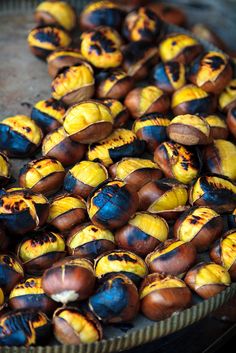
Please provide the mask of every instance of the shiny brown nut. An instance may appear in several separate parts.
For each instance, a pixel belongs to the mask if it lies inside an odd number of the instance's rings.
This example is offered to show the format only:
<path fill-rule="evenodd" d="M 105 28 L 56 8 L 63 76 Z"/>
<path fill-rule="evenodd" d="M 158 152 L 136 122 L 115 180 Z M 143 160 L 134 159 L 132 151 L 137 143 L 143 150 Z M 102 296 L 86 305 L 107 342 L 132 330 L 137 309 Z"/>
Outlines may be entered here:
<path fill-rule="evenodd" d="M 17 248 L 17 255 L 21 261 L 23 265 L 26 272 L 33 275 L 38 274 L 42 274 L 44 270 L 52 266 L 54 262 L 64 257 L 66 253 L 65 250 L 65 242 L 63 238 L 60 234 L 54 232 L 48 231 L 41 231 L 36 233 L 31 234 L 25 238 L 21 241 Z"/>
<path fill-rule="evenodd" d="M 227 121 L 227 125 L 230 131 L 233 135 L 235 138 L 236 136 L 236 107 L 234 108 L 233 108 L 228 111 L 227 118 L 226 123 Z"/>
<path fill-rule="evenodd" d="M 126 276 L 120 273 L 111 276 L 102 283 L 99 287 L 96 293 L 92 295 L 89 299 L 89 306 L 90 310 L 94 313 L 99 320 L 106 324 L 118 323 L 127 322 L 134 320 L 138 313 L 139 307 L 139 297 L 137 289 L 133 282 Z"/>
<path fill-rule="evenodd" d="M 155 86 L 148 86 L 140 88 L 136 88 L 130 92 L 126 97 L 124 103 L 127 108 L 130 111 L 131 115 L 134 119 L 139 118 L 143 115 L 149 113 L 157 112 L 158 113 L 164 113 L 168 111 L 170 103 L 169 98 L 162 90 Z"/>
<path fill-rule="evenodd" d="M 172 61 L 174 62 L 161 63 L 157 64 L 154 68 L 153 70 L 152 77 L 156 85 L 165 92 L 170 93 L 172 93 L 186 84 L 186 70 L 184 64 L 177 62 Z"/>
<path fill-rule="evenodd" d="M 147 4 L 147 7 L 151 9 L 154 12 L 164 21 L 171 24 L 184 27 L 187 21 L 187 18 L 182 8 L 178 8 L 178 7 L 168 3 L 167 4 L 161 3 L 152 2 L 149 4 Z"/>
<path fill-rule="evenodd" d="M 28 37 L 28 44 L 31 51 L 34 55 L 42 59 L 46 60 L 47 56 L 55 50 L 60 47 L 68 47 L 71 42 L 71 38 L 69 34 L 64 30 L 60 28 L 53 26 L 42 26 L 34 28 L 29 34 Z"/>
<path fill-rule="evenodd" d="M 230 285 L 231 281 L 230 276 L 228 272 L 224 267 L 214 263 L 207 263 L 201 262 L 191 269 L 187 273 L 184 280 L 187 285 L 200 296 L 205 299 L 207 299 L 216 295 L 223 291 Z"/>
<path fill-rule="evenodd" d="M 97 341 L 102 339 L 103 332 L 99 321 L 89 312 L 83 315 L 77 307 L 68 307 L 70 306 L 57 309 L 54 313 L 53 318 L 53 331 L 56 338 L 60 343 L 66 345 L 70 345 L 89 344 Z"/>
<path fill-rule="evenodd" d="M 130 115 L 128 110 L 119 100 L 108 98 L 104 98 L 106 99 L 102 99 L 102 101 L 111 111 L 113 118 L 114 123 L 113 121 L 114 128 L 119 128 L 123 126 L 128 122 Z"/>
<path fill-rule="evenodd" d="M 93 260 L 97 257 L 108 251 L 114 250 L 116 246 L 114 236 L 109 230 L 98 227 L 90 223 L 85 224 L 81 225 L 74 228 L 70 231 L 67 241 L 67 245 L 68 251 L 70 255 L 75 255 L 82 258 L 87 258 Z"/>
<path fill-rule="evenodd" d="M 24 271 L 22 266 L 19 260 L 11 255 L 5 254 L 1 254 L 0 257 L 0 274 L 1 272 L 0 281 L 0 286 L 2 290 L 6 293 L 8 293 L 12 290 L 14 286 L 22 280 L 24 276 Z"/>
<path fill-rule="evenodd" d="M 177 277 L 163 274 L 154 273 L 147 276 L 144 280 L 141 285 L 140 291 L 141 309 L 142 313 L 150 320 L 157 321 L 165 319 L 169 317 L 173 314 L 177 312 L 181 311 L 187 308 L 191 305 L 192 297 L 191 292 L 184 282 Z"/>
<path fill-rule="evenodd" d="M 48 67 L 48 71 L 49 75 L 53 78 L 57 76 L 59 73 L 61 69 L 72 66 L 76 64 L 82 64 L 85 62 L 85 58 L 82 55 L 78 49 L 70 48 L 61 48 L 63 49 L 58 49 L 52 52 L 47 58 Z"/>
<path fill-rule="evenodd" d="M 158 167 L 155 163 L 148 159 L 134 158 L 123 158 L 118 162 L 109 167 L 110 175 L 114 178 L 122 180 L 133 187 L 133 189 L 137 191 L 143 186 L 149 182 L 157 180 L 161 178 L 162 173 Z"/>
<path fill-rule="evenodd" d="M 89 144 L 94 143 L 101 140 L 105 138 L 112 132 L 113 126 L 113 118 L 112 114 L 110 110 L 106 105 L 101 102 L 93 100 L 87 100 L 74 105 L 66 112 L 64 119 L 64 128 L 72 140 L 81 143 Z"/>
<path fill-rule="evenodd" d="M 228 113 L 230 109 L 235 107 L 236 105 L 236 79 L 232 79 L 229 84 L 225 87 L 222 93 L 220 94 L 218 102 L 219 108 L 224 112 Z"/>
<path fill-rule="evenodd" d="M 136 211 L 138 207 L 138 203 L 139 201 L 137 192 L 133 190 L 131 186 L 122 181 L 118 180 L 114 180 L 105 182 L 96 188 L 89 196 L 87 204 L 87 208 L 88 214 L 92 223 L 100 227 L 110 229 L 114 229 L 123 226 Z"/>
<path fill-rule="evenodd" d="M 151 214 L 147 212 L 138 212 L 129 220 L 128 224 L 116 231 L 115 235 L 115 239 L 117 244 L 119 248 L 131 251 L 140 256 L 145 256 L 152 251 L 153 251 L 156 246 L 167 239 L 169 228 L 167 222 L 159 216 Z"/>
<path fill-rule="evenodd" d="M 227 139 L 229 132 L 225 120 L 218 115 L 213 114 L 215 115 L 203 115 L 203 117 L 207 122 L 210 126 L 211 130 L 211 135 L 213 139 Z"/>
<path fill-rule="evenodd" d="M 63 102 L 68 105 L 72 105 L 92 97 L 94 93 L 94 85 L 95 81 L 92 67 L 87 63 L 83 62 L 83 63 L 74 64 L 73 66 L 67 67 L 62 68 L 53 80 L 51 84 L 52 97 Z"/>
<path fill-rule="evenodd" d="M 108 179 L 108 173 L 105 167 L 101 164 L 96 162 L 86 161 L 82 161 L 78 163 L 68 171 L 64 180 L 64 189 L 68 192 L 82 197 L 86 199 L 89 195 L 92 190 L 102 183 Z"/>
<path fill-rule="evenodd" d="M 201 23 L 196 23 L 191 29 L 191 30 L 198 38 L 202 38 L 202 39 L 211 43 L 215 46 L 226 52 L 227 50 L 226 45 L 218 35 L 214 32 L 205 24 Z"/>
<path fill-rule="evenodd" d="M 198 160 L 196 155 L 186 147 L 174 142 L 170 141 L 171 142 L 164 142 L 157 147 L 154 153 L 154 160 L 160 168 L 164 173 L 166 177 L 175 178 L 180 182 L 187 184 L 191 182 L 195 178 L 196 178 L 199 172 L 200 164 Z"/>
<path fill-rule="evenodd" d="M 197 256 L 196 248 L 192 243 L 179 240 L 172 240 L 167 240 L 159 245 L 157 247 L 154 251 L 148 254 L 145 260 L 147 264 L 150 271 L 156 273 L 160 273 L 182 277 L 183 274 L 196 262 Z"/>
<path fill-rule="evenodd" d="M 191 242 L 196 248 L 199 252 L 207 250 L 212 243 L 218 238 L 220 237 L 223 230 L 224 224 L 223 218 L 216 212 L 212 209 L 208 207 L 194 207 L 182 214 L 177 220 L 174 226 L 174 236 L 179 240 L 185 242 Z"/>
<path fill-rule="evenodd" d="M 209 125 L 206 120 L 197 115 L 186 114 L 184 115 L 179 115 L 175 117 L 171 121 L 167 129 L 167 133 L 169 138 L 175 142 L 180 143 L 184 145 L 204 145 L 210 143 L 212 139 L 211 136 L 211 129 Z"/>
<path fill-rule="evenodd" d="M 120 35 L 115 30 L 110 27 L 100 26 L 93 30 L 82 33 L 81 38 L 81 52 L 87 61 L 97 68 L 104 69 L 119 67 L 122 63 L 123 57 L 120 47 L 121 47 L 122 41 Z"/>
<path fill-rule="evenodd" d="M 228 215 L 228 220 L 229 228 L 236 228 L 236 208 L 235 208 L 232 213 L 233 214 Z"/>
<path fill-rule="evenodd" d="M 61 303 L 66 304 L 69 302 L 80 300 L 79 301 L 86 299 L 93 294 L 95 283 L 95 276 L 94 271 L 92 265 L 89 260 L 85 259 L 81 259 L 77 257 L 66 257 L 65 259 L 55 263 L 53 266 L 45 271 L 42 278 L 42 286 L 46 294 L 54 300 Z"/>
<path fill-rule="evenodd" d="M 51 201 L 49 209 L 49 214 L 47 222 L 48 223 L 56 228 L 61 232 L 69 231 L 69 230 L 85 221 L 87 213 L 86 210 L 86 204 L 84 200 L 79 196 L 71 194 L 64 194 L 56 197 Z"/>
<path fill-rule="evenodd" d="M 115 70 L 110 72 L 108 71 L 104 71 L 100 72 L 96 77 L 97 88 L 96 93 L 96 94 L 98 98 L 109 98 L 118 99 L 118 100 L 123 98 L 130 92 L 133 87 L 133 80 L 125 71 L 121 70 Z"/>
<path fill-rule="evenodd" d="M 8 158 L 6 154 L 2 152 L 0 152 L 0 187 L 2 187 L 8 183 L 10 179 L 11 175 L 11 166 Z"/>
<path fill-rule="evenodd" d="M 36 160 L 31 161 L 24 166 L 20 171 L 19 178 L 19 184 L 21 187 L 30 189 L 35 192 L 44 194 L 45 195 L 50 195 L 54 193 L 59 190 L 63 183 L 65 175 L 65 170 L 60 162 L 52 158 L 43 157 Z"/>

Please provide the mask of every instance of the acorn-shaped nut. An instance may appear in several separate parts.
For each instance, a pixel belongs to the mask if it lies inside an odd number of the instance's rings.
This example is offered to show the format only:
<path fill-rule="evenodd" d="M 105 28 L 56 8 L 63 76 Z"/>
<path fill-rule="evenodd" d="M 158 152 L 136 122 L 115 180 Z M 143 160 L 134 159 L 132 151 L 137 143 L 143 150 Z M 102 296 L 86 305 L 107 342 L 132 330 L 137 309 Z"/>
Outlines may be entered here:
<path fill-rule="evenodd" d="M 220 109 L 224 112 L 228 113 L 230 109 L 235 107 L 236 103 L 236 79 L 232 79 L 229 84 L 225 87 L 223 91 L 220 95 L 218 104 Z"/>
<path fill-rule="evenodd" d="M 160 179 L 162 175 L 162 173 L 158 167 L 155 163 L 148 159 L 134 158 L 123 158 L 118 162 L 109 167 L 109 171 L 112 177 L 118 179 L 122 180 L 133 187 L 137 191 L 143 186 L 149 182 Z"/>
<path fill-rule="evenodd" d="M 190 290 L 182 280 L 174 276 L 154 273 L 147 276 L 143 281 L 141 285 L 140 291 L 141 309 L 142 313 L 149 319 L 155 321 L 163 320 L 169 317 L 173 314 L 177 312 L 181 311 L 187 308 L 191 305 L 192 295 Z"/>
<path fill-rule="evenodd" d="M 227 118 L 226 120 L 228 128 L 235 138 L 236 136 L 236 107 L 234 107 L 228 111 Z M 224 137 L 224 138 L 228 138 L 226 137 L 228 136 Z"/>
<path fill-rule="evenodd" d="M 42 131 L 34 121 L 28 117 L 23 115 L 18 115 L 4 119 L 0 123 L 0 150 L 5 152 L 8 156 L 17 158 L 28 157 L 34 153 L 41 143 L 43 136 Z"/>
<path fill-rule="evenodd" d="M 228 218 L 229 228 L 233 229 L 231 228 L 236 228 L 236 207 L 233 212 L 231 213 L 233 214 L 228 215 Z"/>
<path fill-rule="evenodd" d="M 139 307 L 139 297 L 137 289 L 133 282 L 126 276 L 122 273 L 118 273 L 111 276 L 102 282 L 102 283 L 98 288 L 97 292 L 89 298 L 89 308 L 96 316 L 99 319 L 104 323 L 107 324 L 119 323 L 132 321 L 138 313 Z"/>
<path fill-rule="evenodd" d="M 181 115 L 174 117 L 167 128 L 167 133 L 170 139 L 178 143 L 185 145 L 203 145 L 207 144 L 211 142 L 211 129 L 209 125 L 206 120 L 197 115 L 185 114 L 186 115 Z"/>
<path fill-rule="evenodd" d="M 157 64 L 154 68 L 153 71 L 152 76 L 156 85 L 165 92 L 170 93 L 172 93 L 186 84 L 186 72 L 184 64 L 178 62 L 172 61 L 174 62 L 161 63 Z"/>
<path fill-rule="evenodd" d="M 71 37 L 66 31 L 61 28 L 53 26 L 40 26 L 32 29 L 28 36 L 28 44 L 32 53 L 36 56 L 40 58 L 44 59 L 55 50 L 60 47 L 68 47 L 71 42 Z"/>
<path fill-rule="evenodd" d="M 189 197 L 189 201 L 191 205 L 198 206 L 208 206 L 212 208 L 219 213 L 229 212 L 233 211 L 236 207 L 236 185 L 231 180 L 226 177 L 218 175 L 206 175 L 198 178 L 192 186 L 190 190 Z"/>
<path fill-rule="evenodd" d="M 25 269 L 27 273 L 34 274 L 40 274 L 46 269 L 53 265 L 55 261 L 57 261 L 65 256 L 65 242 L 63 238 L 60 234 L 54 232 L 48 231 L 41 231 L 34 234 L 31 234 L 25 238 L 21 241 L 17 248 L 17 255 L 22 262 Z"/>
<path fill-rule="evenodd" d="M 86 204 L 84 200 L 80 196 L 76 195 L 68 194 L 64 194 L 58 196 L 54 198 L 50 204 L 49 210 L 49 214 L 47 222 L 48 223 L 56 228 L 61 232 L 65 232 L 78 225 L 84 222 L 87 214 L 86 209 Z"/>
<path fill-rule="evenodd" d="M 82 33 L 81 38 L 81 52 L 87 61 L 97 68 L 104 69 L 112 68 L 120 66 L 123 60 L 123 56 L 120 48 L 122 43 L 121 37 L 115 30 L 110 27 L 100 26 L 93 30 Z"/>
<path fill-rule="evenodd" d="M 218 115 L 214 114 L 215 115 L 208 115 L 202 116 L 206 121 L 209 125 L 211 130 L 211 135 L 213 139 L 227 139 L 229 132 L 225 120 Z"/>
<path fill-rule="evenodd" d="M 92 191 L 88 199 L 87 208 L 88 214 L 92 223 L 103 228 L 112 229 L 120 227 L 127 223 L 130 218 L 137 210 L 139 201 L 137 192 L 133 190 L 131 186 L 122 181 L 118 180 L 114 180 L 105 182 Z"/>
<path fill-rule="evenodd" d="M 48 72 L 51 77 L 54 78 L 58 75 L 63 68 L 72 66 L 78 64 L 82 64 L 85 62 L 85 58 L 83 57 L 81 53 L 78 49 L 70 48 L 64 48 L 60 49 L 60 48 L 51 53 L 47 58 L 48 68 Z"/>
<path fill-rule="evenodd" d="M 190 150 L 183 146 L 177 143 L 171 141 L 169 142 L 164 142 L 155 149 L 154 156 L 154 160 L 167 177 L 176 178 L 180 182 L 187 184 L 191 182 L 195 178 L 196 178 L 199 172 L 200 164 L 198 160 L 196 155 Z"/>
<path fill-rule="evenodd" d="M 106 99 L 102 99 L 102 101 L 110 110 L 112 114 L 113 118 L 113 122 L 114 128 L 119 128 L 125 125 L 129 119 L 130 115 L 128 110 L 119 100 L 108 98 L 104 98 Z"/>
<path fill-rule="evenodd" d="M 64 128 L 72 140 L 78 142 L 87 144 L 94 143 L 101 140 L 105 138 L 112 132 L 113 126 L 113 118 L 112 114 L 110 110 L 106 105 L 101 102 L 93 100 L 78 103 L 71 107 L 66 113 L 64 119 Z"/>
<path fill-rule="evenodd" d="M 102 339 L 103 332 L 102 327 L 98 320 L 89 312 L 85 314 L 82 314 L 77 307 L 68 307 L 70 306 L 57 309 L 54 313 L 53 318 L 53 331 L 56 338 L 60 343 L 66 345 L 70 345 L 89 344 L 97 341 Z"/>
<path fill-rule="evenodd" d="M 115 239 L 117 244 L 119 248 L 131 251 L 140 256 L 145 256 L 151 252 L 157 245 L 166 240 L 168 236 L 169 228 L 167 222 L 159 216 L 151 214 L 147 212 L 139 212 L 134 215 L 128 222 L 129 223 L 116 231 L 115 235 Z"/>
<path fill-rule="evenodd" d="M 121 128 L 113 131 L 113 133 L 103 140 L 96 143 L 90 145 L 88 151 L 88 159 L 91 161 L 97 161 L 103 163 L 106 167 L 118 161 L 124 157 L 137 157 L 141 155 L 144 151 L 145 146 L 145 142 L 138 140 L 137 136 L 131 131 L 127 129 Z"/>
<path fill-rule="evenodd" d="M 67 240 L 67 247 L 70 255 L 75 255 L 82 258 L 87 258 L 93 260 L 97 257 L 108 251 L 114 250 L 116 246 L 114 236 L 109 230 L 98 227 L 90 223 L 88 223 L 78 226 L 72 229 Z"/>
<path fill-rule="evenodd" d="M 5 185 L 9 182 L 11 176 L 10 171 L 11 173 L 11 166 L 8 158 L 5 153 L 1 152 L 0 153 L 0 187 L 4 186 Z"/>
<path fill-rule="evenodd" d="M 143 115 L 149 113 L 157 112 L 158 113 L 164 113 L 168 111 L 170 103 L 169 98 L 162 90 L 155 86 L 147 86 L 140 88 L 141 87 L 136 88 L 130 92 L 126 97 L 124 103 L 126 107 L 127 107 L 131 114 L 134 119 L 139 118 Z"/>
<path fill-rule="evenodd" d="M 184 280 L 187 285 L 200 296 L 205 299 L 207 299 L 216 295 L 225 290 L 231 283 L 230 276 L 228 272 L 224 267 L 214 263 L 207 263 L 201 262 L 191 269 L 187 273 Z"/>
<path fill-rule="evenodd" d="M 178 218 L 174 226 L 174 236 L 179 240 L 186 242 L 191 242 L 196 248 L 198 252 L 206 251 L 212 243 L 218 238 L 220 237 L 223 230 L 224 225 L 223 218 L 216 212 L 212 209 L 208 207 L 192 207 Z"/>
<path fill-rule="evenodd" d="M 19 260 L 12 256 L 7 254 L 1 254 L 0 257 L 0 288 L 5 292 L 3 293 L 8 293 L 12 290 L 14 286 L 22 280 L 24 276 L 24 271 L 22 266 Z"/>
<path fill-rule="evenodd" d="M 183 27 L 185 27 L 187 20 L 186 14 L 184 12 L 182 7 L 180 8 L 171 4 L 167 3 L 166 4 L 162 3 L 152 2 L 149 4 L 147 4 L 147 7 L 151 9 L 154 12 L 164 21 L 168 23 Z"/>
<path fill-rule="evenodd" d="M 86 161 L 82 161 L 78 163 L 68 171 L 64 180 L 64 189 L 68 192 L 82 197 L 86 199 L 89 196 L 90 192 L 100 184 L 108 179 L 108 173 L 105 167 L 101 164 L 96 162 Z"/>
<path fill-rule="evenodd" d="M 66 304 L 69 302 L 80 300 L 79 301 L 86 299 L 93 294 L 95 283 L 95 276 L 94 271 L 92 265 L 90 261 L 86 259 L 81 259 L 77 257 L 66 257 L 65 259 L 55 263 L 52 267 L 46 270 L 43 275 L 42 282 L 42 286 L 46 294 L 54 300 L 61 303 Z"/>
<path fill-rule="evenodd" d="M 168 118 L 164 117 L 157 113 L 149 113 L 151 114 L 146 114 L 139 118 L 134 121 L 132 129 L 139 139 L 145 141 L 149 150 L 152 152 L 156 149 L 157 146 L 168 139 L 167 136 L 167 127 L 170 123 L 170 120 Z"/>
<path fill-rule="evenodd" d="M 51 195 L 60 189 L 61 185 L 62 186 L 65 175 L 65 170 L 60 162 L 53 158 L 42 157 L 38 159 L 33 160 L 28 163 L 20 170 L 19 179 L 19 186 L 30 189 L 35 192 L 44 194 L 45 195 Z"/>
<path fill-rule="evenodd" d="M 53 80 L 51 84 L 52 97 L 57 100 L 61 99 L 64 103 L 68 105 L 72 105 L 79 102 L 84 100 L 89 99 L 93 96 L 94 92 L 94 84 L 95 82 L 92 68 L 89 64 L 84 62 L 85 63 L 79 63 L 69 67 L 62 68 Z"/>

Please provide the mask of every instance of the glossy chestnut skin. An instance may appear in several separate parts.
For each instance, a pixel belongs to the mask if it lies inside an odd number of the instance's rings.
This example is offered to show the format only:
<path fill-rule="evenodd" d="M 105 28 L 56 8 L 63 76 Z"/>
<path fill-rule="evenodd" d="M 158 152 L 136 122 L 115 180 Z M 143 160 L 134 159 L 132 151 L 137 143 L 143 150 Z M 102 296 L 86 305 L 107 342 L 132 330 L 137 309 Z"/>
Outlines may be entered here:
<path fill-rule="evenodd" d="M 119 128 L 124 126 L 128 121 L 130 117 L 130 115 L 128 109 L 119 101 L 115 99 L 107 98 L 103 98 L 102 101 L 111 111 L 113 118 L 114 122 L 113 123 L 114 128 Z"/>
<path fill-rule="evenodd" d="M 75 65 L 76 64 L 80 64 L 85 62 L 85 58 L 82 55 L 78 49 L 70 48 L 61 48 L 63 49 L 58 49 L 54 51 L 47 57 L 48 71 L 49 75 L 53 78 L 55 78 L 63 68 Z"/>
<path fill-rule="evenodd" d="M 204 115 L 202 116 L 207 122 L 210 126 L 211 130 L 211 135 L 213 139 L 227 139 L 229 132 L 227 125 L 224 119 L 224 118 L 219 115 L 213 114 L 215 115 Z"/>
<path fill-rule="evenodd" d="M 185 26 L 187 19 L 185 14 L 182 9 L 181 9 L 176 6 L 171 5 L 173 4 L 168 4 L 152 2 L 149 4 L 147 4 L 148 9 L 149 8 L 154 12 L 164 21 L 168 23 L 183 27 L 185 27 Z"/>
<path fill-rule="evenodd" d="M 90 309 L 103 323 L 108 324 L 127 322 L 131 321 L 135 318 L 138 313 L 139 307 L 139 297 L 138 292 L 136 287 L 130 279 L 126 276 L 120 273 L 112 275 L 104 281 L 102 283 L 98 288 L 97 292 L 89 298 L 89 305 Z"/>
<path fill-rule="evenodd" d="M 177 62 L 173 61 L 170 62 L 164 63 L 160 63 L 155 66 L 153 70 L 152 76 L 154 81 L 157 86 L 165 92 L 170 93 L 172 93 L 186 84 L 186 72 L 184 64 Z"/>
<path fill-rule="evenodd" d="M 233 108 L 228 111 L 226 122 L 227 122 L 227 125 L 230 131 L 233 135 L 235 138 L 236 136 L 236 107 Z"/>
<path fill-rule="evenodd" d="M 230 109 L 235 107 L 236 105 L 236 79 L 232 79 L 229 84 L 225 87 L 223 91 L 220 95 L 218 101 L 218 105 L 221 111 L 227 113 L 231 110 Z"/>
<path fill-rule="evenodd" d="M 19 259 L 18 259 L 11 255 L 5 254 L 1 254 L 0 257 L 0 286 L 2 290 L 6 293 L 9 293 L 18 282 L 23 279 L 24 275 L 24 271 Z"/>
<path fill-rule="evenodd" d="M 200 296 L 205 299 L 207 299 L 216 295 L 226 289 L 231 283 L 230 276 L 226 269 L 223 267 L 214 263 L 207 263 L 201 262 L 191 269 L 187 273 L 184 280 L 189 287 L 193 290 Z"/>
<path fill-rule="evenodd" d="M 11 175 L 11 166 L 8 158 L 6 154 L 2 152 L 0 152 L 0 187 L 2 187 L 8 183 L 10 179 Z"/>
<path fill-rule="evenodd" d="M 138 203 L 139 201 L 137 192 L 133 190 L 131 186 L 122 181 L 118 180 L 114 180 L 112 181 L 104 182 L 94 190 L 90 193 L 87 203 L 87 208 L 88 214 L 92 223 L 99 227 L 106 228 L 110 230 L 123 226 L 136 211 L 138 207 Z"/>
<path fill-rule="evenodd" d="M 154 273 L 147 276 L 142 283 L 140 288 L 141 310 L 144 315 L 150 320 L 157 321 L 165 319 L 171 316 L 173 313 L 181 311 L 187 308 L 191 305 L 192 297 L 191 292 L 184 282 L 177 277 L 163 274 Z"/>

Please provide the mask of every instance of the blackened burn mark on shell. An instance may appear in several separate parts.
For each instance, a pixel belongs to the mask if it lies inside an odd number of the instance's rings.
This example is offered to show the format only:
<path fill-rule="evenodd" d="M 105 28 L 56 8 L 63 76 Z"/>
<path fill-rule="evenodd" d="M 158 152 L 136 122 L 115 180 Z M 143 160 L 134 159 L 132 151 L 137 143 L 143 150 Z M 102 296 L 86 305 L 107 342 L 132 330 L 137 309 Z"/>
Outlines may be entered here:
<path fill-rule="evenodd" d="M 225 65 L 225 63 L 223 59 L 219 56 L 215 56 L 217 55 L 213 56 L 212 56 L 207 59 L 207 61 L 206 61 L 209 66 L 214 70 L 216 70 L 220 69 L 220 67 Z"/>
<path fill-rule="evenodd" d="M 125 254 L 120 253 L 122 254 L 112 254 L 108 255 L 108 260 L 111 261 L 118 261 L 122 262 L 122 261 L 134 263 L 138 263 L 136 262 L 138 261 L 127 254 L 123 253 Z"/>
<path fill-rule="evenodd" d="M 102 32 L 98 31 L 97 31 L 91 36 L 91 40 L 94 42 L 98 42 L 101 48 L 102 49 L 106 52 L 108 53 L 112 53 L 116 51 L 116 47 L 114 42 L 106 37 Z"/>
<path fill-rule="evenodd" d="M 173 81 L 176 82 L 179 80 L 180 76 L 180 64 L 177 62 L 170 62 L 166 64 L 166 67 L 167 73 L 168 71 L 171 76 Z"/>
<path fill-rule="evenodd" d="M 56 30 L 52 28 L 52 29 L 46 31 L 42 29 L 43 30 L 38 30 L 35 34 L 35 38 L 42 43 L 47 43 L 45 42 L 51 43 L 56 46 L 59 46 L 60 44 L 60 39 Z"/>

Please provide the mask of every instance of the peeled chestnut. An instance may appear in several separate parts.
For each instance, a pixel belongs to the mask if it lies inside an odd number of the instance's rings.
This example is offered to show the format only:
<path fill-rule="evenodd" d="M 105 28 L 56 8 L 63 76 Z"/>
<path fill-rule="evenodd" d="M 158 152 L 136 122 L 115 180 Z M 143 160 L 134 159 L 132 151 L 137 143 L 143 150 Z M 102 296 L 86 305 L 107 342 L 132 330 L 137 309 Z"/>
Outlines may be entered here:
<path fill-rule="evenodd" d="M 126 276 L 120 273 L 111 276 L 102 283 L 98 288 L 97 292 L 89 298 L 89 306 L 90 310 L 94 313 L 97 318 L 106 324 L 119 323 L 132 321 L 136 317 L 138 313 L 139 307 L 139 297 L 137 289 L 133 282 Z"/>
<path fill-rule="evenodd" d="M 130 217 L 134 214 L 138 207 L 138 196 L 137 192 L 133 190 L 131 186 L 122 181 L 118 180 L 114 180 L 105 182 L 96 188 L 89 196 L 87 204 L 87 208 L 88 214 L 91 220 L 94 224 L 103 228 L 112 229 L 120 227 L 127 223 Z"/>
<path fill-rule="evenodd" d="M 128 109 L 118 100 L 109 98 L 105 98 L 101 100 L 110 110 L 112 114 L 113 118 L 113 122 L 114 128 L 119 128 L 123 126 L 128 122 L 130 115 Z"/>
<path fill-rule="evenodd" d="M 168 235 L 169 229 L 167 222 L 159 216 L 151 214 L 147 212 L 139 212 L 134 215 L 128 222 L 128 224 L 117 230 L 115 234 L 115 239 L 117 244 L 119 248 L 131 251 L 140 256 L 145 256 L 152 251 L 153 251 L 156 246 L 167 239 Z"/>
<path fill-rule="evenodd" d="M 139 118 L 143 115 L 149 113 L 157 112 L 158 113 L 164 113 L 168 111 L 170 102 L 168 97 L 162 90 L 155 86 L 147 86 L 140 88 L 136 88 L 130 92 L 126 97 L 124 103 L 127 108 L 130 111 L 131 115 L 134 119 Z"/>
<path fill-rule="evenodd" d="M 43 135 L 41 130 L 33 120 L 26 116 L 22 115 L 18 115 L 4 119 L 0 123 L 0 150 L 5 152 L 8 156 L 17 158 L 28 157 L 34 153 L 41 143 Z"/>
<path fill-rule="evenodd" d="M 11 255 L 5 254 L 1 254 L 0 257 L 0 287 L 5 293 L 9 293 L 18 282 L 23 279 L 24 275 L 24 271 L 20 261 Z"/>
<path fill-rule="evenodd" d="M 208 115 L 204 116 L 203 114 L 203 117 L 207 122 L 210 126 L 211 131 L 211 135 L 213 139 L 227 139 L 229 132 L 225 120 L 218 115 L 214 115 L 216 114 L 212 115 Z"/>
<path fill-rule="evenodd" d="M 205 299 L 207 299 L 216 295 L 225 290 L 231 283 L 230 276 L 228 272 L 224 267 L 214 263 L 207 263 L 201 262 L 191 269 L 187 273 L 184 280 L 187 285 L 200 296 Z"/>
<path fill-rule="evenodd" d="M 58 49 L 52 52 L 47 58 L 48 68 L 48 72 L 51 77 L 54 78 L 58 75 L 63 68 L 72 66 L 76 64 L 82 64 L 85 62 L 85 58 L 83 57 L 81 53 L 78 49 L 70 48 L 61 48 L 63 49 Z"/>
<path fill-rule="evenodd" d="M 86 299 L 93 294 L 95 283 L 95 276 L 94 271 L 92 265 L 89 260 L 85 259 L 81 259 L 77 257 L 66 257 L 65 259 L 55 263 L 53 266 L 45 271 L 42 278 L 42 286 L 46 294 L 50 297 L 55 301 L 65 304 L 75 301 L 79 300 L 80 301 Z"/>
<path fill-rule="evenodd" d="M 181 311 L 187 308 L 191 305 L 192 297 L 191 292 L 184 282 L 179 278 L 174 276 L 154 273 L 147 276 L 143 281 L 141 285 L 140 291 L 141 309 L 142 313 L 150 320 L 157 321 L 165 319 L 169 317 L 173 314 L 177 312 Z"/>
<path fill-rule="evenodd" d="M 167 4 L 161 3 L 152 2 L 146 6 L 151 9 L 154 12 L 164 21 L 168 23 L 183 27 L 184 27 L 187 21 L 186 15 L 183 11 L 183 9 L 168 3 Z"/>
<path fill-rule="evenodd" d="M 21 187 L 28 188 L 35 192 L 44 194 L 45 195 L 50 195 L 56 192 L 62 186 L 65 175 L 65 170 L 60 162 L 53 158 L 42 157 L 31 161 L 27 164 L 20 170 L 19 179 L 19 184 Z"/>
<path fill-rule="evenodd" d="M 236 228 L 236 207 L 233 212 L 231 213 L 233 214 L 228 215 L 228 219 L 229 227 L 232 228 Z"/>
<path fill-rule="evenodd" d="M 9 182 L 11 176 L 10 172 L 11 166 L 8 157 L 2 152 L 0 152 L 0 187 L 1 187 L 5 185 Z"/>
<path fill-rule="evenodd" d="M 85 219 L 87 214 L 86 209 L 86 204 L 84 200 L 79 196 L 71 194 L 64 194 L 58 196 L 54 198 L 50 204 L 49 210 L 49 214 L 47 222 L 51 225 L 57 228 L 60 232 L 64 232 L 69 230 L 74 227 L 82 223 Z"/>
<path fill-rule="evenodd" d="M 186 72 L 184 64 L 177 62 L 173 61 L 170 62 L 164 63 L 160 63 L 158 64 L 154 67 L 152 76 L 154 81 L 157 86 L 165 92 L 170 93 L 172 93 L 186 84 Z"/>
<path fill-rule="evenodd" d="M 218 104 L 220 109 L 224 112 L 228 113 L 230 109 L 235 107 L 236 105 L 236 79 L 232 79 L 229 84 L 225 87 L 222 93 L 220 94 Z"/>
<path fill-rule="evenodd" d="M 112 132 L 113 126 L 113 118 L 112 114 L 110 110 L 106 105 L 101 102 L 93 100 L 87 100 L 74 105 L 66 112 L 64 119 L 64 128 L 72 140 L 78 142 L 87 144 L 94 143 L 101 140 L 105 138 Z"/>
<path fill-rule="evenodd" d="M 89 196 L 90 192 L 100 184 L 108 179 L 108 173 L 105 167 L 101 164 L 96 162 L 86 161 L 82 161 L 78 163 L 68 171 L 64 180 L 64 188 L 67 192 L 86 198 Z"/>
<path fill-rule="evenodd" d="M 227 122 L 227 124 L 228 128 L 235 138 L 236 136 L 236 107 L 233 108 L 228 111 L 226 122 Z M 226 137 L 228 136 L 224 137 L 224 138 L 228 138 Z"/>

